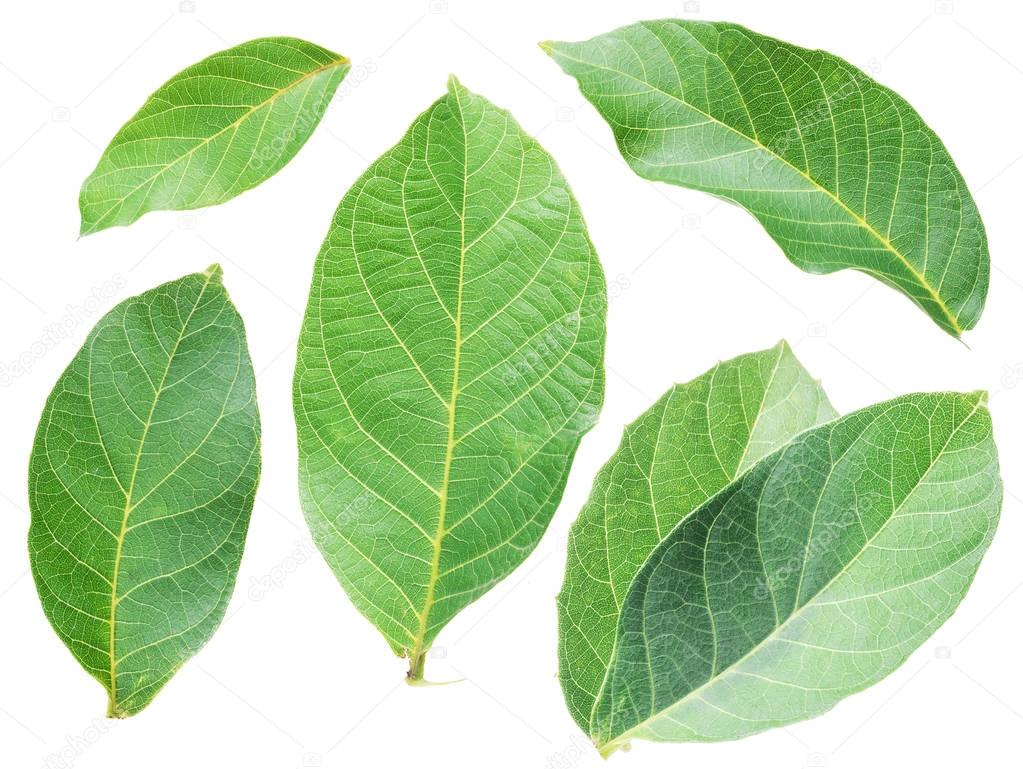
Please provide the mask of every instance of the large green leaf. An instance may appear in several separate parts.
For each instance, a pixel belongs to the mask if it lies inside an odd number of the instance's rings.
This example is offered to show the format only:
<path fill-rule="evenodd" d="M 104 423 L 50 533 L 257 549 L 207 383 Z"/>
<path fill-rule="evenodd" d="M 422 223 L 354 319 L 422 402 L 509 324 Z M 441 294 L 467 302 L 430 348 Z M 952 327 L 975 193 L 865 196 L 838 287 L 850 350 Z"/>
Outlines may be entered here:
<path fill-rule="evenodd" d="M 32 570 L 44 610 L 54 629 L 82 665 L 109 691 L 109 716 L 123 718 L 144 708 L 177 670 L 209 639 L 221 620 L 233 588 L 254 499 L 259 472 L 259 426 L 254 379 L 242 322 L 222 285 L 220 268 L 215 266 L 124 301 L 101 319 L 55 386 L 42 415 L 30 460 L 29 497 L 32 515 L 29 542 Z"/>
<path fill-rule="evenodd" d="M 564 588 L 558 597 L 560 678 L 572 716 L 587 732 L 596 697 L 607 673 L 621 601 L 644 561 L 675 525 L 770 452 L 782 446 L 800 432 L 837 416 L 818 383 L 812 380 L 784 342 L 770 350 L 745 355 L 717 365 L 698 379 L 671 388 L 658 402 L 627 428 L 617 453 L 597 476 L 591 496 L 572 528 Z"/>
<path fill-rule="evenodd" d="M 620 151 L 636 173 L 646 178 L 701 190 L 736 202 L 755 216 L 794 264 L 814 274 L 853 268 L 870 274 L 912 298 L 942 329 L 956 336 L 977 324 L 988 288 L 989 261 L 985 231 L 967 187 L 941 141 L 906 101 L 842 59 L 823 51 L 805 49 L 758 34 L 734 24 L 667 20 L 637 23 L 581 43 L 542 44 L 566 72 L 576 78 L 583 92 L 613 129 Z"/>
<path fill-rule="evenodd" d="M 594 421 L 602 400 L 606 297 L 604 278 L 575 199 L 550 156 L 504 111 L 450 79 L 448 93 L 417 118 L 404 138 L 370 167 L 342 200 L 316 265 L 298 351 L 294 395 L 298 431 L 302 503 L 315 540 L 358 609 L 377 626 L 395 652 L 410 657 L 409 679 L 421 679 L 424 655 L 445 623 L 519 565 L 536 545 L 558 504 L 578 442 Z"/>
<path fill-rule="evenodd" d="M 1001 502 L 997 457 L 983 393 L 941 393 L 904 396 L 798 432 L 831 411 L 791 356 L 789 365 L 798 387 L 776 403 L 789 413 L 758 422 L 753 434 L 770 429 L 775 451 L 756 441 L 752 458 L 740 460 L 749 429 L 716 430 L 715 419 L 747 420 L 754 414 L 767 358 L 778 350 L 737 359 L 684 386 L 677 387 L 627 430 L 621 446 L 598 477 L 591 499 L 573 528 L 566 582 L 561 598 L 562 679 L 570 709 L 605 755 L 635 738 L 662 741 L 710 741 L 734 739 L 820 714 L 898 667 L 957 608 L 996 529 Z M 735 382 L 715 397 L 706 390 L 727 369 Z M 596 544 L 595 530 L 604 527 L 611 545 Z M 740 371 L 757 370 L 752 386 Z"/>
<path fill-rule="evenodd" d="M 92 174 L 85 181 L 80 192 L 81 230 L 82 236 L 110 227 L 130 224 L 149 211 L 191 209 L 221 203 L 265 181 L 290 161 L 316 128 L 337 88 L 351 67 L 347 59 L 311 43 L 293 38 L 276 37 L 253 40 L 213 55 L 175 75 L 157 90 L 113 138 Z"/>

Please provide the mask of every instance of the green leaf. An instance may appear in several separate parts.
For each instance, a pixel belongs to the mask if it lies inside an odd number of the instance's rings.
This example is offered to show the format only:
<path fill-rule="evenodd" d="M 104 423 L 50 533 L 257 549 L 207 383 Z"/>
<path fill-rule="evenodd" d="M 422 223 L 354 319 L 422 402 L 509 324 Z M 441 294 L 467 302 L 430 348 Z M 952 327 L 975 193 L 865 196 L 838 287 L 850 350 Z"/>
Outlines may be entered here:
<path fill-rule="evenodd" d="M 311 43 L 292 38 L 278 37 L 253 40 L 213 55 L 175 75 L 155 92 L 135 115 L 116 134 L 80 192 L 81 234 L 86 235 L 111 227 L 131 224 L 148 211 L 192 209 L 222 203 L 268 179 L 290 161 L 316 128 L 336 90 L 350 68 L 349 60 Z"/>
<path fill-rule="evenodd" d="M 124 301 L 101 319 L 58 381 L 45 406 L 31 454 L 28 486 L 32 520 L 29 536 L 31 566 L 43 608 L 54 629 L 84 668 L 108 690 L 110 717 L 125 717 L 143 709 L 177 670 L 210 638 L 223 616 L 233 588 L 254 499 L 259 472 L 259 426 L 254 379 L 242 322 L 221 283 L 221 268 L 214 266 Z"/>
<path fill-rule="evenodd" d="M 439 631 L 461 610 L 517 567 L 535 547 L 559 502 L 578 442 L 594 422 L 602 400 L 606 301 L 604 277 L 574 196 L 550 156 L 504 111 L 450 79 L 448 92 L 415 120 L 405 137 L 371 166 L 343 198 L 317 261 L 299 345 L 293 394 L 298 432 L 302 504 L 316 543 L 358 609 L 378 628 L 395 652 L 410 659 L 409 680 L 422 678 L 424 656 Z"/>
<path fill-rule="evenodd" d="M 565 587 L 561 596 L 562 680 L 571 711 L 606 756 L 632 739 L 663 741 L 713 741 L 735 739 L 817 715 L 889 674 L 951 615 L 966 592 L 997 525 L 1002 491 L 985 394 L 934 393 L 905 396 L 799 431 L 831 413 L 822 396 L 784 347 L 793 383 L 792 395 L 760 396 L 773 349 L 723 364 L 691 383 L 677 387 L 628 429 L 619 449 L 599 475 L 589 502 L 573 528 Z M 610 546 L 591 545 L 599 528 L 606 530 Z M 741 422 L 737 430 L 718 429 L 715 419 Z M 762 441 L 746 441 L 750 433 L 772 435 Z M 595 644 L 589 654 L 581 648 L 587 638 Z M 711 385 L 724 375 L 720 394 Z M 775 410 L 756 406 L 774 400 Z"/>
<path fill-rule="evenodd" d="M 644 561 L 675 525 L 766 455 L 784 445 L 798 433 L 837 416 L 820 387 L 800 365 L 784 341 L 771 350 L 753 353 L 722 363 L 691 382 L 675 386 L 626 430 L 618 451 L 597 476 L 589 502 L 582 509 L 570 532 L 564 588 L 558 597 L 560 677 L 570 711 L 579 725 L 587 731 L 597 694 L 607 673 L 621 601 Z"/>
<path fill-rule="evenodd" d="M 541 46 L 578 82 L 583 93 L 612 128 L 622 155 L 639 176 L 700 190 L 733 201 L 755 216 L 792 262 L 805 271 L 825 274 L 849 267 L 865 272 L 904 293 L 948 333 L 957 336 L 977 323 L 983 308 L 989 280 L 989 257 L 983 224 L 963 179 L 941 141 L 906 101 L 842 59 L 823 51 L 805 49 L 761 35 L 734 24 L 665 20 L 638 23 L 580 43 L 545 43 Z"/>

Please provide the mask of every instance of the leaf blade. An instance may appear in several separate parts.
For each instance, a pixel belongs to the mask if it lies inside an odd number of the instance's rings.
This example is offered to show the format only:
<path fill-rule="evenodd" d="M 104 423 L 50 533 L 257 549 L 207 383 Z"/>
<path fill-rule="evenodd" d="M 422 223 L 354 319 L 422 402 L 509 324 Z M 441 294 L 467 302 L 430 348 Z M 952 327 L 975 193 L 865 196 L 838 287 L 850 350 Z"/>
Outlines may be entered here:
<path fill-rule="evenodd" d="M 845 697 L 877 682 L 894 669 L 951 615 L 965 593 L 996 528 L 1002 490 L 984 394 L 937 393 L 906 396 L 865 409 L 808 431 L 763 461 L 679 525 L 650 557 L 630 589 L 619 627 L 614 662 L 592 725 L 599 744 L 610 751 L 631 737 L 675 741 L 735 739 L 823 713 Z M 636 673 L 653 659 L 676 659 L 644 680 Z M 656 594 L 667 595 L 676 588 L 674 606 L 656 608 Z M 648 623 L 645 642 L 636 634 L 641 613 Z M 673 652 L 666 652 L 666 633 L 674 631 Z M 645 610 L 638 608 L 644 596 L 652 600 Z"/>
<path fill-rule="evenodd" d="M 358 609 L 376 625 L 395 652 L 409 656 L 411 677 L 420 677 L 422 657 L 439 631 L 454 615 L 517 566 L 536 545 L 560 497 L 575 448 L 597 413 L 603 394 L 604 279 L 576 203 L 550 156 L 504 112 L 451 79 L 448 92 L 416 120 L 404 138 L 372 166 L 342 200 L 315 270 L 295 374 L 295 408 L 298 425 L 303 508 L 318 545 Z"/>
<path fill-rule="evenodd" d="M 836 56 L 777 41 L 734 24 L 667 20 L 637 23 L 582 43 L 547 43 L 542 46 L 569 73 L 612 128 L 623 156 L 640 176 L 705 191 L 738 203 L 756 217 L 794 265 L 817 274 L 848 268 L 864 271 L 907 295 L 943 329 L 955 337 L 976 325 L 983 308 L 990 269 L 984 227 L 964 181 L 940 140 L 906 101 Z"/>
<path fill-rule="evenodd" d="M 638 571 L 658 544 L 682 520 L 755 463 L 799 433 L 837 415 L 817 382 L 813 381 L 783 341 L 772 349 L 744 355 L 716 365 L 711 371 L 683 385 L 676 385 L 625 430 L 620 447 L 598 474 L 589 500 L 571 527 L 564 584 L 558 597 L 560 679 L 573 718 L 587 731 L 606 673 L 622 601 Z"/>
<path fill-rule="evenodd" d="M 82 187 L 79 199 L 82 236 L 113 226 L 127 226 L 151 210 L 185 210 L 219 204 L 263 182 L 286 165 L 315 130 L 336 89 L 350 68 L 349 60 L 315 45 L 295 38 L 259 38 L 215 54 L 173 76 L 150 97 L 142 108 L 116 134 Z"/>
<path fill-rule="evenodd" d="M 259 473 L 259 423 L 252 372 L 241 322 L 222 285 L 218 266 L 127 299 L 102 318 L 57 383 L 44 410 L 30 460 L 29 500 L 32 513 L 29 547 L 33 576 L 48 620 L 76 658 L 109 691 L 109 716 L 124 717 L 142 710 L 183 663 L 207 641 L 221 621 L 235 580 Z"/>

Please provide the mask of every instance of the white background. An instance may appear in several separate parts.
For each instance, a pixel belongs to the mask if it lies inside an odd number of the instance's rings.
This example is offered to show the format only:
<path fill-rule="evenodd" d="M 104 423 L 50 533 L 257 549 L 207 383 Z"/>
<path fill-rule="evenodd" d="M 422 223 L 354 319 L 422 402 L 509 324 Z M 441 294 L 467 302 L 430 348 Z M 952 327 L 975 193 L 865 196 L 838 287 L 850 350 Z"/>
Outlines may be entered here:
<path fill-rule="evenodd" d="M 0 765 L 11 767 L 403 766 L 594 767 L 602 763 L 568 716 L 556 678 L 555 596 L 563 571 L 565 535 L 598 469 L 616 446 L 622 429 L 672 382 L 689 380 L 720 360 L 787 339 L 842 413 L 910 391 L 988 388 L 1006 485 L 1001 528 L 960 611 L 895 674 L 818 719 L 731 744 L 639 745 L 610 759 L 621 767 L 992 766 L 1017 760 L 1023 695 L 1019 633 L 1023 577 L 1020 462 L 1023 457 L 1023 265 L 1019 264 L 1023 55 L 1017 43 L 1023 12 L 1006 2 L 867 1 L 829 5 L 811 2 L 596 2 L 432 3 L 214 2 L 161 2 L 7 3 L 0 27 L 0 365 L 23 359 L 32 369 L 0 386 Z M 443 92 L 449 71 L 512 113 L 555 156 L 577 193 L 611 285 L 606 402 L 601 421 L 582 444 L 561 506 L 544 540 L 522 567 L 443 630 L 426 672 L 432 680 L 467 679 L 453 686 L 414 689 L 403 685 L 404 665 L 356 612 L 307 538 L 297 498 L 295 437 L 290 394 L 296 339 L 314 259 L 335 205 L 368 163 L 398 139 L 415 116 Z M 43 617 L 27 566 L 26 460 L 45 397 L 95 321 L 117 301 L 218 261 L 247 325 L 264 425 L 263 476 L 236 592 L 221 629 L 142 714 L 124 722 L 104 722 L 105 694 L 64 648 Z M 804 46 L 825 48 L 852 61 L 906 97 L 943 138 L 977 198 L 991 240 L 992 278 L 986 313 L 963 345 L 946 335 L 904 297 L 857 273 L 814 278 L 793 268 L 750 216 L 737 208 L 691 191 L 644 182 L 624 167 L 607 129 L 567 77 L 535 45 L 541 39 L 582 39 L 638 19 L 680 15 L 734 21 Z M 222 206 L 185 215 L 167 212 L 78 241 L 77 189 L 116 130 L 166 77 L 216 50 L 264 35 L 299 35 L 351 57 L 354 67 L 318 131 L 290 165 L 267 183 Z M 37 344 L 52 323 L 71 328 L 67 337 L 40 355 Z"/>

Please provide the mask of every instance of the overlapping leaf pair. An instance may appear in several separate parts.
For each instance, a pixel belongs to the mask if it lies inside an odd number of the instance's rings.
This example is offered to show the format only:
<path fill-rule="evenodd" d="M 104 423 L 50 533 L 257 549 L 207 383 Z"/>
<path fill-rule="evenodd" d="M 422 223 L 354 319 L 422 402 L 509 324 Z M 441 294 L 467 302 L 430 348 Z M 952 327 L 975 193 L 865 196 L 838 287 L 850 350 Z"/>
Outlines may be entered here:
<path fill-rule="evenodd" d="M 695 380 L 673 388 L 626 430 L 619 449 L 598 475 L 590 498 L 572 528 L 564 587 L 559 596 L 561 681 L 573 716 L 606 754 L 634 738 L 668 741 L 730 740 L 816 715 L 890 673 L 953 612 L 967 589 L 996 528 L 1002 493 L 985 394 L 934 393 L 903 396 L 838 418 L 822 390 L 783 344 L 720 364 Z"/>

